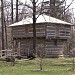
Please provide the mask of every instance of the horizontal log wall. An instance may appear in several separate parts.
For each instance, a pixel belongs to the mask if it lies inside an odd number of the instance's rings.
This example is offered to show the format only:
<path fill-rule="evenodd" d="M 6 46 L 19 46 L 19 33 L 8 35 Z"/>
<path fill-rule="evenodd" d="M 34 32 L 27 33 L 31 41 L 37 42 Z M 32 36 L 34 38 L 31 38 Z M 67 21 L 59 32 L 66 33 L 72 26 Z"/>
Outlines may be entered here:
<path fill-rule="evenodd" d="M 62 37 L 70 37 L 71 33 L 70 35 L 71 29 L 71 27 L 69 26 L 60 26 L 59 29 L 59 36 Z"/>
<path fill-rule="evenodd" d="M 46 45 L 45 48 L 46 53 L 46 57 L 59 57 L 61 55 L 65 55 L 63 54 L 64 48 L 64 41 L 60 40 L 57 41 L 57 45 L 54 45 L 55 41 L 54 40 L 52 41 L 48 41 L 44 44 Z"/>
<path fill-rule="evenodd" d="M 14 40 L 18 43 L 16 43 L 17 48 L 15 49 L 18 49 L 14 51 L 18 51 L 19 50 L 17 44 L 18 46 L 19 41 L 20 43 L 20 51 L 21 55 L 27 55 L 31 53 L 32 53 L 33 49 L 33 39 L 18 39 Z M 37 49 L 36 47 L 37 51 L 40 45 L 41 47 L 43 45 L 44 47 L 44 40 L 40 38 L 41 39 L 37 39 Z"/>
<path fill-rule="evenodd" d="M 41 55 L 42 54 L 44 55 L 42 56 L 49 57 L 58 57 L 59 55 L 63 55 L 64 47 L 64 42 L 66 41 L 59 40 L 57 41 L 57 45 L 53 44 L 56 42 L 53 40 L 47 41 L 43 38 L 39 38 L 38 40 L 37 38 L 37 46 L 36 47 L 37 53 L 39 56 L 41 49 L 42 51 Z M 19 42 L 20 42 L 20 54 L 23 55 L 27 56 L 28 55 L 32 53 L 33 51 L 33 39 L 21 39 L 16 41 Z M 19 43 L 17 43 L 17 44 L 18 44 Z M 17 47 L 17 49 L 18 49 L 18 48 Z"/>
<path fill-rule="evenodd" d="M 25 27 L 23 26 L 16 26 L 18 27 L 13 27 L 13 39 L 15 37 L 17 38 L 20 37 L 18 38 L 26 36 Z"/>
<path fill-rule="evenodd" d="M 50 24 L 52 25 L 47 25 L 46 34 L 46 38 L 54 38 L 59 37 L 63 39 L 67 38 L 71 36 L 71 26 L 65 25 L 58 25 Z"/>
<path fill-rule="evenodd" d="M 39 37 L 53 38 L 59 37 L 63 39 L 68 39 L 66 38 L 70 37 L 71 33 L 71 26 L 65 25 L 49 24 L 40 24 L 36 25 L 36 36 Z M 33 30 L 32 25 L 25 25 L 23 26 L 17 26 L 12 28 L 13 30 L 13 38 L 22 38 L 33 37 Z"/>
<path fill-rule="evenodd" d="M 47 37 L 56 36 L 56 29 L 55 25 L 47 25 L 46 34 L 47 32 Z"/>
<path fill-rule="evenodd" d="M 64 47 L 64 42 L 66 42 L 66 40 L 64 41 L 65 40 L 60 40 L 60 38 L 63 39 L 68 39 L 69 36 L 70 38 L 71 26 L 64 25 L 50 24 L 52 25 L 48 24 L 40 24 L 36 25 L 36 31 L 37 41 L 37 45 L 36 50 L 37 48 L 37 53 L 40 54 L 39 52 L 41 52 L 38 50 L 44 50 L 42 51 L 45 56 L 48 57 L 54 57 L 52 56 L 56 57 L 55 56 L 63 55 Z M 20 53 L 22 55 L 27 55 L 31 53 L 32 53 L 33 47 L 33 38 L 32 40 L 33 34 L 33 30 L 32 25 L 26 25 L 24 26 L 17 26 L 12 28 L 13 30 L 13 38 L 15 38 L 15 43 L 14 41 L 15 46 L 14 44 L 15 50 L 16 52 L 17 50 L 19 54 Z M 46 39 L 45 37 L 49 38 L 53 37 L 53 41 L 52 39 Z M 61 37 L 57 39 L 56 38 L 56 37 Z M 19 50 L 20 47 L 20 52 Z"/>
<path fill-rule="evenodd" d="M 27 25 L 23 26 L 19 26 L 11 28 L 13 29 L 13 38 L 20 38 L 33 37 L 33 30 L 32 25 Z M 45 37 L 45 25 L 36 25 L 36 36 L 39 37 Z"/>

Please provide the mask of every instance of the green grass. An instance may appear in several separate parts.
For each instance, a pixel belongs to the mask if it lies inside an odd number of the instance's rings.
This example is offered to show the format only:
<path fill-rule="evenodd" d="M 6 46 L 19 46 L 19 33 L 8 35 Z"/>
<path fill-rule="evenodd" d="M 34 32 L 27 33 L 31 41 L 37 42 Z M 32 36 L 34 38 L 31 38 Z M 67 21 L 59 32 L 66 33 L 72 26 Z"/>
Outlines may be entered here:
<path fill-rule="evenodd" d="M 49 59 L 43 59 L 43 69 L 41 72 L 39 65 L 39 60 L 38 59 L 32 60 L 17 60 L 15 64 L 15 66 L 11 66 L 11 63 L 2 62 L 1 60 L 0 65 L 0 75 L 75 75 L 75 71 L 70 70 L 72 69 L 72 58 L 51 58 Z"/>

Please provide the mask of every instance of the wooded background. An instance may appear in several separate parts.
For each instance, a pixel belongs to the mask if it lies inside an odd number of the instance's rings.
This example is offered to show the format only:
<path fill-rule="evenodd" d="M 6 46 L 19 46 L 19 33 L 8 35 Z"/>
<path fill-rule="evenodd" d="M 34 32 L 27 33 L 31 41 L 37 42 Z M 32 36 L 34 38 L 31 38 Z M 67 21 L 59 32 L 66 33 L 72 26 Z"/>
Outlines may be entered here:
<path fill-rule="evenodd" d="M 40 16 L 38 15 L 45 13 L 43 14 L 49 15 L 56 18 L 66 21 L 72 23 L 74 23 L 74 14 L 73 9 L 71 9 L 69 8 L 74 1 L 75 0 L 72 0 L 70 4 L 67 6 L 67 0 L 60 0 L 62 1 L 58 0 L 54 0 L 44 1 L 44 0 L 38 3 L 39 0 L 35 1 L 33 0 L 33 2 L 30 0 L 31 2 L 31 4 L 28 4 L 25 0 L 25 3 L 20 1 L 21 0 L 16 0 L 16 4 L 14 1 L 15 0 L 9 0 L 11 1 L 5 0 L 1 0 L 0 10 L 1 12 L 1 19 L 0 34 L 0 49 L 9 49 L 7 48 L 11 49 L 12 47 L 12 42 L 13 44 L 12 39 L 11 32 L 12 32 L 10 27 L 8 26 L 11 24 L 19 21 L 28 17 L 32 17 L 34 15 L 34 21 L 35 19 L 34 24 L 36 20 L 35 15 L 36 15 Z M 34 12 L 33 12 L 33 8 L 34 8 Z M 37 36 L 35 35 L 34 35 L 35 37 Z M 35 14 L 33 14 L 34 13 L 35 11 Z"/>

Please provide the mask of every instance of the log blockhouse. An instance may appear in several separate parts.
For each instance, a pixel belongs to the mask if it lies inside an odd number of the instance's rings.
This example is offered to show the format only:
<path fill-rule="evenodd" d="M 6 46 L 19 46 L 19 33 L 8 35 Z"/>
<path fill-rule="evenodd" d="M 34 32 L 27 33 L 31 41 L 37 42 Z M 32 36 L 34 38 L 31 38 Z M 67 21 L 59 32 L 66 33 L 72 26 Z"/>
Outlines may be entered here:
<path fill-rule="evenodd" d="M 67 41 L 71 36 L 71 28 L 72 24 L 68 23 L 52 17 L 48 16 L 43 14 L 44 15 L 41 15 L 37 18 L 36 23 L 36 35 L 37 39 L 36 37 L 37 45 L 36 43 L 37 54 L 39 54 L 39 48 L 41 47 L 43 55 L 46 57 L 57 57 L 61 56 L 68 55 L 68 51 L 67 53 L 68 50 L 65 50 L 65 46 Z M 32 53 L 33 47 L 33 33 L 32 22 L 32 18 L 28 18 L 26 19 L 21 21 L 13 24 L 12 25 L 8 25 L 12 28 L 12 33 L 14 42 L 14 46 L 15 50 L 18 54 L 19 55 L 26 56 Z"/>

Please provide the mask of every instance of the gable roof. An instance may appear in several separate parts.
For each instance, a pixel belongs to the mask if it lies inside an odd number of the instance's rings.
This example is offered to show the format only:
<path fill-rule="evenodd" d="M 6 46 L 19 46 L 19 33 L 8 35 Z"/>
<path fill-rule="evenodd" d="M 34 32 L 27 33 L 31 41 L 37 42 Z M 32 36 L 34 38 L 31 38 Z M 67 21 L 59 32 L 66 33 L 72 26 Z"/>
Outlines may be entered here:
<path fill-rule="evenodd" d="M 63 24 L 66 25 L 64 24 L 69 25 L 73 25 L 73 24 L 60 20 L 53 17 L 51 17 L 43 14 L 41 15 L 37 18 L 36 23 L 54 23 Z M 23 20 L 10 25 L 8 26 L 16 26 L 23 25 L 32 24 L 33 23 L 33 19 L 31 18 L 27 18 Z"/>

